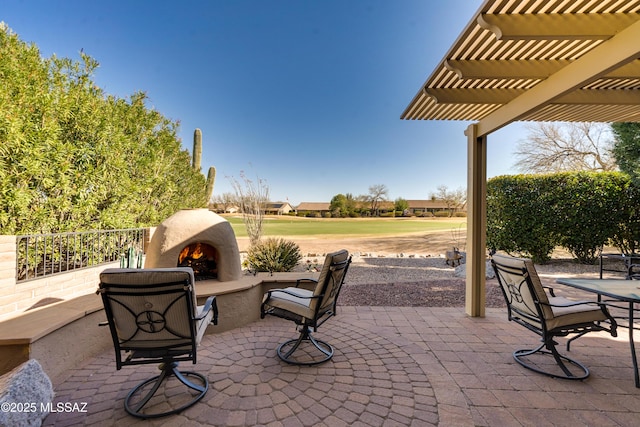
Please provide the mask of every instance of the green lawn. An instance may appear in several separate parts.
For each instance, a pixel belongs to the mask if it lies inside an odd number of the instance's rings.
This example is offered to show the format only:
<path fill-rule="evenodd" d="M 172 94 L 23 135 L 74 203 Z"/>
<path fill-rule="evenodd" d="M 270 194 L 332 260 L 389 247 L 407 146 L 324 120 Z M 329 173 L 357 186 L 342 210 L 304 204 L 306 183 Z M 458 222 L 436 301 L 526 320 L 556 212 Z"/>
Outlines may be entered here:
<path fill-rule="evenodd" d="M 368 218 L 346 219 L 320 218 L 303 218 L 284 216 L 270 216 L 265 219 L 263 231 L 265 236 L 307 236 L 320 235 L 329 236 L 333 235 L 340 236 L 370 236 L 395 235 L 411 233 L 435 231 L 444 231 L 454 229 L 466 229 L 466 218 L 422 219 L 394 218 Z M 224 216 L 231 224 L 237 237 L 247 237 L 246 230 L 241 216 Z"/>

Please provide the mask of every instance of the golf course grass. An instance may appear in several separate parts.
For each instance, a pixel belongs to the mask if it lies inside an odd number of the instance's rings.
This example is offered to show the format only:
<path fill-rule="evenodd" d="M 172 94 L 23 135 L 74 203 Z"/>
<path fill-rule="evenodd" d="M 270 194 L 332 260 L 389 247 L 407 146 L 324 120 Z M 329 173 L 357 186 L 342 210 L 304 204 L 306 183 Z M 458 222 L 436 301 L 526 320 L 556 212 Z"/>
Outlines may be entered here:
<path fill-rule="evenodd" d="M 466 230 L 466 218 L 340 218 L 305 218 L 286 216 L 268 216 L 264 218 L 263 231 L 263 236 L 344 236 L 357 237 L 395 235 L 435 231 L 456 230 Z M 237 237 L 246 237 L 247 233 L 241 215 L 224 215 L 230 223 Z"/>

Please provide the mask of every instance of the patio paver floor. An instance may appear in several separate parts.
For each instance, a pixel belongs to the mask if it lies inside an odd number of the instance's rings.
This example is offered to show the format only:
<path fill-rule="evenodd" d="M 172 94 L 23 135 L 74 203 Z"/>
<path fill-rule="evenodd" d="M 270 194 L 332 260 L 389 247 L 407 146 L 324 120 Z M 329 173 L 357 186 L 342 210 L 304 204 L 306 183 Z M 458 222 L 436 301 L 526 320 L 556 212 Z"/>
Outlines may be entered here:
<path fill-rule="evenodd" d="M 486 318 L 468 318 L 462 308 L 397 307 L 339 307 L 338 316 L 321 326 L 315 336 L 331 343 L 336 350 L 333 360 L 319 366 L 303 367 L 286 365 L 277 358 L 275 350 L 279 343 L 296 336 L 294 324 L 277 318 L 268 318 L 228 332 L 205 335 L 198 352 L 198 364 L 183 363 L 181 368 L 205 374 L 210 382 L 210 390 L 199 403 L 177 415 L 153 420 L 138 420 L 126 414 L 123 407 L 123 398 L 139 381 L 157 374 L 154 365 L 116 369 L 112 349 L 86 362 L 63 379 L 55 380 L 56 402 L 86 403 L 87 413 L 52 412 L 45 420 L 44 426 L 90 425 L 108 426 L 112 425 L 315 426 L 439 425 L 444 426 L 595 425 L 600 426 L 635 425 L 640 412 L 640 389 L 635 389 L 626 329 L 615 339 L 604 333 L 593 333 L 573 342 L 570 354 L 590 367 L 591 375 L 586 381 L 568 381 L 549 378 L 524 369 L 510 356 L 515 349 L 536 345 L 537 337 L 520 326 L 507 322 L 505 309 L 487 309 Z"/>

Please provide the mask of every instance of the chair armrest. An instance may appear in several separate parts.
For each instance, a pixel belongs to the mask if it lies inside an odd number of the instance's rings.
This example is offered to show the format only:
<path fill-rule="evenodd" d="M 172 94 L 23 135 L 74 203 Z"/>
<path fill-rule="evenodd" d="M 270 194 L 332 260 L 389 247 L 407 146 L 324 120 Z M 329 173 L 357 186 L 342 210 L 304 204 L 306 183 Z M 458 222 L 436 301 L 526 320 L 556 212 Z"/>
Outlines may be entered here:
<path fill-rule="evenodd" d="M 207 299 L 203 308 L 199 314 L 193 320 L 203 320 L 213 308 L 213 313 L 212 323 L 217 326 L 218 322 L 218 309 L 215 295 L 207 298 Z"/>
<path fill-rule="evenodd" d="M 319 282 L 315 279 L 307 278 L 303 278 L 301 279 L 297 279 L 296 282 L 296 288 L 299 287 L 300 283 L 304 281 L 315 283 L 317 284 Z"/>
<path fill-rule="evenodd" d="M 600 306 L 601 304 L 597 302 L 593 301 L 569 301 L 571 302 L 561 304 L 541 303 L 541 305 L 545 305 L 551 307 L 571 307 L 581 305 L 596 305 Z"/>

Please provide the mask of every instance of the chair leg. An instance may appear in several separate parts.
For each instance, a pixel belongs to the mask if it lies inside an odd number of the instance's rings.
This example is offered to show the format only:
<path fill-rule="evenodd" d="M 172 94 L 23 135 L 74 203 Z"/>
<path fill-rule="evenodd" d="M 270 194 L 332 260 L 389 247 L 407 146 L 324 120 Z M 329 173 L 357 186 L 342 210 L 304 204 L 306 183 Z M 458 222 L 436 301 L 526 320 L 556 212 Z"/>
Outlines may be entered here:
<path fill-rule="evenodd" d="M 156 418 L 178 413 L 187 408 L 193 405 L 203 398 L 207 391 L 209 386 L 207 378 L 200 374 L 195 372 L 179 371 L 177 362 L 168 362 L 160 364 L 161 374 L 144 381 L 131 390 L 127 396 L 124 404 L 126 412 L 134 416 L 145 419 L 148 418 Z M 186 392 L 194 395 L 186 403 L 178 402 L 179 407 L 163 412 L 144 412 L 145 407 L 164 383 L 173 376 L 190 389 Z M 145 387 L 154 384 L 149 391 L 140 398 L 138 398 L 144 391 Z M 161 402 L 164 405 L 173 406 L 168 399 L 163 398 Z M 201 384 L 194 383 L 186 377 L 193 377 L 198 379 Z M 184 393 L 177 396 L 176 400 L 181 398 Z"/>
<path fill-rule="evenodd" d="M 581 332 L 567 340 L 567 341 L 566 347 L 567 351 L 570 351 L 570 344 L 575 340 L 583 336 L 589 332 L 590 332 L 590 330 L 586 330 Z"/>
<path fill-rule="evenodd" d="M 304 365 L 308 366 L 323 363 L 331 359 L 334 353 L 333 347 L 329 344 L 323 341 L 315 339 L 312 335 L 309 326 L 301 326 L 300 334 L 298 338 L 287 341 L 279 346 L 277 349 L 277 353 L 281 360 L 287 363 L 295 365 Z M 319 350 L 321 354 L 321 358 L 318 359 L 314 357 L 308 352 L 304 352 L 309 356 L 311 360 L 305 361 L 293 357 L 294 353 L 298 350 L 301 344 L 306 341 L 310 342 L 315 349 Z"/>
<path fill-rule="evenodd" d="M 514 359 L 522 366 L 533 371 L 555 378 L 578 380 L 586 379 L 590 375 L 588 368 L 584 365 L 577 361 L 561 354 L 557 351 L 555 342 L 551 341 L 547 343 L 543 342 L 540 346 L 532 350 L 526 349 L 516 350 L 513 354 Z M 551 355 L 558 366 L 559 366 L 563 373 L 555 373 L 544 370 L 531 363 L 525 362 L 522 358 L 534 355 L 537 353 L 544 355 Z M 571 372 L 570 365 L 577 369 L 577 373 Z M 545 345 L 547 349 L 544 349 Z"/>

